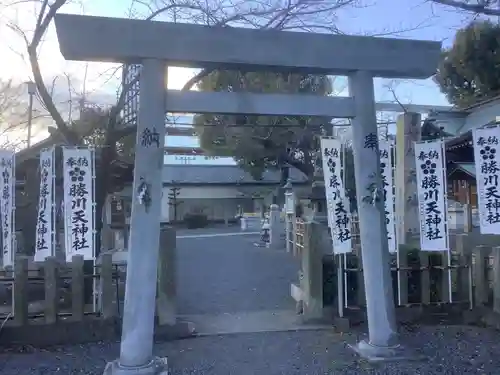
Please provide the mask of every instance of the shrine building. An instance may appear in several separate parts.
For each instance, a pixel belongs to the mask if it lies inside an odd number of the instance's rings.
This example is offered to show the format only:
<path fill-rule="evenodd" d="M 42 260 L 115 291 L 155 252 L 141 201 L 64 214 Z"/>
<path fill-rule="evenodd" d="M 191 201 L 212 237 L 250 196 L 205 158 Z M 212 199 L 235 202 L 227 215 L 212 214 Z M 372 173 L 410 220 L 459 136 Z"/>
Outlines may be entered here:
<path fill-rule="evenodd" d="M 447 111 L 432 111 L 422 125 L 422 140 L 429 139 L 444 138 L 446 151 L 448 192 L 448 198 L 463 204 L 470 204 L 473 209 L 477 208 L 477 198 L 476 175 L 474 161 L 474 153 L 472 141 L 472 131 L 477 128 L 496 123 L 500 121 L 500 96 L 480 102 L 467 108 Z"/>

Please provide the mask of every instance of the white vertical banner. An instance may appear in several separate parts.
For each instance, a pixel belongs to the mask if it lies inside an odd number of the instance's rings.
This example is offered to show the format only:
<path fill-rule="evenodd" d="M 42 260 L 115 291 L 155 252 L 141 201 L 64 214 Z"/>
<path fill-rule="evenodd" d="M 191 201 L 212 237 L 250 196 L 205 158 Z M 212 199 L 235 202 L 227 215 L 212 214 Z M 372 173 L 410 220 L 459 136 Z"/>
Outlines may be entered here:
<path fill-rule="evenodd" d="M 344 254 L 352 251 L 352 225 L 349 200 L 345 197 L 345 191 L 342 182 L 343 165 L 342 164 L 342 154 L 343 150 L 341 141 L 336 138 L 321 138 L 320 142 L 327 206 L 328 224 L 331 231 L 333 246 L 333 250 L 335 254 Z"/>
<path fill-rule="evenodd" d="M 395 210 L 395 199 L 394 188 L 395 184 L 394 173 L 394 146 L 392 142 L 383 140 L 385 141 L 379 141 L 381 176 L 383 185 L 385 214 L 387 229 L 388 245 L 390 253 L 395 253 L 397 250 L 396 235 Z"/>
<path fill-rule="evenodd" d="M 445 174 L 445 164 L 444 142 L 440 140 L 428 142 L 415 142 L 416 174 L 419 209 L 420 233 L 420 241 L 421 251 L 448 251 L 448 219 L 446 202 L 447 186 Z"/>
<path fill-rule="evenodd" d="M 94 233 L 95 229 L 94 216 L 94 150 L 85 148 L 63 148 L 64 201 L 65 245 L 66 261 L 71 262 L 73 255 L 82 255 L 85 260 L 94 260 L 95 252 Z"/>
<path fill-rule="evenodd" d="M 55 168 L 54 148 L 40 151 L 40 162 L 39 166 L 40 174 L 40 184 L 37 221 L 36 230 L 36 239 L 34 261 L 39 262 L 44 261 L 46 257 L 55 255 Z"/>
<path fill-rule="evenodd" d="M 14 151 L 6 150 L 0 150 L 0 171 L 1 175 L 0 180 L 1 202 L 0 206 L 1 220 L 3 267 L 12 266 L 14 265 L 15 255 L 15 225 L 14 221 L 15 205 L 15 155 Z"/>
<path fill-rule="evenodd" d="M 499 183 L 500 161 L 499 151 L 500 127 L 496 126 L 479 129 L 474 129 L 473 134 L 474 157 L 475 163 L 478 203 L 478 207 L 480 222 L 480 230 L 481 234 L 500 234 L 500 198 Z"/>

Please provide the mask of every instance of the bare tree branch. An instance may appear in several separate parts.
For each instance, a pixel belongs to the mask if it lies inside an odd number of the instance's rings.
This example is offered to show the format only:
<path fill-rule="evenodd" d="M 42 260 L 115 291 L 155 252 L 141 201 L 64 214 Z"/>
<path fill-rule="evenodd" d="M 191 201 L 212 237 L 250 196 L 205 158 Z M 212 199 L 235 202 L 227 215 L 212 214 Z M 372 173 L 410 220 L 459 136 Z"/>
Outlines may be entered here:
<path fill-rule="evenodd" d="M 17 140 L 25 138 L 25 134 L 24 130 L 27 126 L 29 111 L 28 106 L 26 88 L 25 84 L 15 84 L 11 81 L 0 81 L 0 137 L 1 141 L 0 146 L 3 148 L 18 148 L 21 142 Z M 36 121 L 44 116 L 34 109 L 32 119 Z"/>
<path fill-rule="evenodd" d="M 496 9 L 492 7 L 495 6 L 499 3 L 493 0 L 478 0 L 474 2 L 467 0 L 462 1 L 454 0 L 430 0 L 433 2 L 439 4 L 474 13 L 479 14 L 490 16 L 500 16 L 500 9 L 496 8 Z"/>
<path fill-rule="evenodd" d="M 70 129 L 58 110 L 44 82 L 39 63 L 37 51 L 41 41 L 58 10 L 66 3 L 66 0 L 55 0 L 53 4 L 49 4 L 49 0 L 42 0 L 40 10 L 31 42 L 29 42 L 25 32 L 16 24 L 10 23 L 9 27 L 24 39 L 26 46 L 34 80 L 37 87 L 38 94 L 42 100 L 47 110 L 55 122 L 58 129 L 69 144 L 79 144 L 80 141 L 77 135 Z"/>
<path fill-rule="evenodd" d="M 393 81 L 390 82 L 384 85 L 386 89 L 390 92 L 392 96 L 394 101 L 401 107 L 403 112 L 405 113 L 409 112 L 408 111 L 404 104 L 402 104 L 397 95 L 395 91 L 394 86 L 396 83 Z"/>

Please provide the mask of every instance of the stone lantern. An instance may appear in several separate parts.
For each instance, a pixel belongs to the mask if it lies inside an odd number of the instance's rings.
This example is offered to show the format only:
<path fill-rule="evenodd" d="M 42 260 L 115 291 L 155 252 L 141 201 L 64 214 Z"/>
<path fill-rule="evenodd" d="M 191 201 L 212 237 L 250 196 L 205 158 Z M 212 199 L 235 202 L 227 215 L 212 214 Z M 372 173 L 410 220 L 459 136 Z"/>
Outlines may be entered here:
<path fill-rule="evenodd" d="M 322 162 L 317 160 L 313 176 L 313 181 L 311 187 L 311 192 L 310 199 L 313 206 L 313 216 L 311 219 L 317 222 L 327 224 L 327 212 L 324 179 L 321 169 L 319 165 Z M 321 158 L 320 154 L 318 157 Z"/>
<path fill-rule="evenodd" d="M 288 178 L 286 183 L 283 187 L 283 188 L 285 192 L 285 213 L 288 214 L 293 214 L 295 211 L 295 199 L 293 191 L 292 183 L 290 178 Z"/>

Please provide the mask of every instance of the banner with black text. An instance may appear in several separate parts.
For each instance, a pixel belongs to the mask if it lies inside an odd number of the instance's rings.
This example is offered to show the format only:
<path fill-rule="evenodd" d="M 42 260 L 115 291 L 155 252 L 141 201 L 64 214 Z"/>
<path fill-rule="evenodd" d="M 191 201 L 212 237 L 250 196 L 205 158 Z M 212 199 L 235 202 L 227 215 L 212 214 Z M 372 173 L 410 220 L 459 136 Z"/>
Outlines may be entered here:
<path fill-rule="evenodd" d="M 36 239 L 34 260 L 38 262 L 44 261 L 46 257 L 55 255 L 55 221 L 56 217 L 55 212 L 55 189 L 54 148 L 40 151 L 40 162 L 39 166 L 40 174 L 40 184 L 39 197 L 36 232 Z"/>
<path fill-rule="evenodd" d="M 352 252 L 352 220 L 349 199 L 346 197 L 342 179 L 343 173 L 343 160 L 342 156 L 344 151 L 340 140 L 333 138 L 329 138 L 323 137 L 320 142 L 327 207 L 328 222 L 331 232 L 334 254 L 343 254 Z"/>
<path fill-rule="evenodd" d="M 94 216 L 94 150 L 85 148 L 65 148 L 63 150 L 64 199 L 65 239 L 65 245 L 66 261 L 69 263 L 74 255 L 82 255 L 85 260 L 94 260 L 95 253 L 94 249 L 95 245 L 94 240 L 95 229 Z"/>
<path fill-rule="evenodd" d="M 416 174 L 419 210 L 420 232 L 420 239 L 421 251 L 449 251 L 448 236 L 448 221 L 446 197 L 447 192 L 444 144 L 445 143 L 441 140 L 426 142 L 415 142 Z"/>
<path fill-rule="evenodd" d="M 3 267 L 14 266 L 15 254 L 15 197 L 15 155 L 14 151 L 8 150 L 0 150 L 0 171 L 1 175 L 0 180 L 0 186 L 1 196 L 0 203 L 2 242 L 2 251 Z"/>

